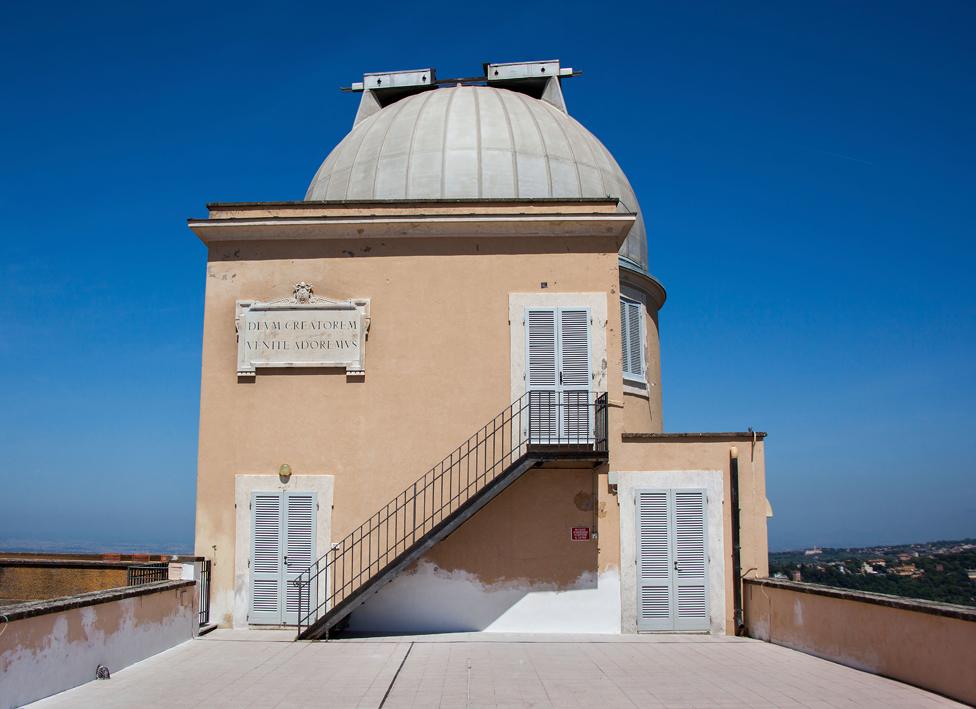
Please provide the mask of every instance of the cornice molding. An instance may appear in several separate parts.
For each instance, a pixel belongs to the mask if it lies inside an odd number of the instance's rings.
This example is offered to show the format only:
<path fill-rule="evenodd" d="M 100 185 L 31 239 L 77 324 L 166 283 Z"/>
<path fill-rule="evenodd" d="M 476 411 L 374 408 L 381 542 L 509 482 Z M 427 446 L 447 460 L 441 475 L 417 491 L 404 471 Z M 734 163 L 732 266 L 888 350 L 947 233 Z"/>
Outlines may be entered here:
<path fill-rule="evenodd" d="M 188 227 L 205 243 L 225 241 L 302 240 L 381 237 L 385 238 L 404 237 L 424 238 L 435 237 L 613 237 L 619 248 L 635 222 L 633 214 L 598 213 L 594 214 L 513 214 L 356 217 L 280 217 L 205 219 L 188 219 Z"/>

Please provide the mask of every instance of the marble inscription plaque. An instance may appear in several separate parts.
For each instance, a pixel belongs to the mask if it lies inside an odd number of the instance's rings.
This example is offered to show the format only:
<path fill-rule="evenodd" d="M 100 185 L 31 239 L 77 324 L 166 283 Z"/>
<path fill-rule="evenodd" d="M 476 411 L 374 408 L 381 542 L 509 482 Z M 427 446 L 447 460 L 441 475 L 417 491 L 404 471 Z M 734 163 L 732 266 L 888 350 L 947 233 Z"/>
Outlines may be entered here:
<path fill-rule="evenodd" d="M 285 367 L 342 367 L 350 374 L 363 373 L 365 340 L 369 321 L 367 300 L 337 301 L 322 298 L 308 297 L 304 302 L 294 299 L 265 303 L 250 301 L 238 301 L 237 329 L 238 345 L 238 375 L 251 376 L 260 368 Z"/>

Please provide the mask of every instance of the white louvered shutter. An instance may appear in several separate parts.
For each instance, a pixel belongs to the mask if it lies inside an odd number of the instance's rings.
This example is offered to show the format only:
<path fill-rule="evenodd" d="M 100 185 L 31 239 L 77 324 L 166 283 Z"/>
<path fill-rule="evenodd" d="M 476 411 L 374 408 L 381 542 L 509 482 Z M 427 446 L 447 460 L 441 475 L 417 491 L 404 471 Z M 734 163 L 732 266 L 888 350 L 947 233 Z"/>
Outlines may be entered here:
<path fill-rule="evenodd" d="M 253 493 L 251 502 L 252 514 L 252 537 L 250 566 L 251 584 L 251 603 L 248 620 L 255 624 L 273 624 L 281 622 L 281 566 L 282 552 L 281 525 L 282 509 L 280 493 Z"/>
<path fill-rule="evenodd" d="M 555 389 L 558 380 L 556 326 L 557 314 L 555 309 L 529 309 L 526 314 L 527 338 L 527 384 L 529 389 Z"/>
<path fill-rule="evenodd" d="M 665 631 L 673 629 L 672 566 L 670 528 L 670 493 L 666 490 L 643 490 L 636 493 L 638 542 L 637 568 L 638 586 L 638 630 Z"/>
<path fill-rule="evenodd" d="M 673 495 L 674 503 L 674 554 L 676 563 L 675 582 L 676 605 L 675 630 L 707 630 L 709 626 L 709 608 L 708 601 L 706 531 L 706 494 L 704 490 L 674 490 Z"/>
<path fill-rule="evenodd" d="M 632 363 L 630 354 L 629 341 L 628 312 L 627 314 L 628 304 L 625 298 L 621 297 L 620 300 L 621 339 L 622 353 L 622 361 L 623 371 L 625 375 L 631 373 Z"/>
<path fill-rule="evenodd" d="M 625 376 L 643 380 L 645 376 L 644 365 L 644 333 L 641 303 L 621 296 L 620 300 L 621 322 L 621 339 L 623 358 L 623 372 Z"/>
<path fill-rule="evenodd" d="M 584 308 L 574 309 L 564 308 L 559 310 L 559 353 L 560 389 L 562 393 L 561 421 L 561 431 L 564 443 L 583 443 L 588 442 L 591 432 L 589 401 L 589 392 L 591 383 L 589 310 Z"/>
<path fill-rule="evenodd" d="M 526 382 L 529 398 L 529 424 L 531 440 L 542 443 L 555 442 L 558 436 L 558 409 L 555 405 L 558 385 L 558 376 L 557 311 L 552 308 L 546 309 L 526 309 Z"/>
<path fill-rule="evenodd" d="M 290 624 L 297 624 L 299 608 L 299 590 L 292 582 L 315 561 L 316 494 L 312 493 L 286 492 L 285 497 L 285 555 L 283 581 L 286 589 L 285 594 L 286 602 L 283 622 Z M 307 597 L 302 608 L 303 613 L 309 612 Z"/>

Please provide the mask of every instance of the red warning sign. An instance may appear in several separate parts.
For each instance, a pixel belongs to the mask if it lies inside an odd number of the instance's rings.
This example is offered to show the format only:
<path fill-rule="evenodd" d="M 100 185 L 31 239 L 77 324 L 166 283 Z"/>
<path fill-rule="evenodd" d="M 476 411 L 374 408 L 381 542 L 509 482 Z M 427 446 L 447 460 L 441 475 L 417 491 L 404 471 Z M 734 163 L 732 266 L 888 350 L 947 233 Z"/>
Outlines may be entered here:
<path fill-rule="evenodd" d="M 591 531 L 589 527 L 573 527 L 571 531 L 571 537 L 572 541 L 589 541 L 591 538 Z"/>

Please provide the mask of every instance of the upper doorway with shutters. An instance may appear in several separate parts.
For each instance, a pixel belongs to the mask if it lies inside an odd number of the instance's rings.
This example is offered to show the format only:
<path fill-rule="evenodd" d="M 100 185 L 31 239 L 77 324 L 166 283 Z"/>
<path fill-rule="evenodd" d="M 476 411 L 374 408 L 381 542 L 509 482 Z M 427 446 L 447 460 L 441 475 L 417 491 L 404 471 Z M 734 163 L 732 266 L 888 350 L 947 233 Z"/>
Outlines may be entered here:
<path fill-rule="evenodd" d="M 250 606 L 248 610 L 248 623 L 253 624 L 273 624 L 296 625 L 298 616 L 298 592 L 292 581 L 316 559 L 316 533 L 317 495 L 313 492 L 296 492 L 275 491 L 271 492 L 253 492 L 251 496 L 251 551 L 249 560 L 250 580 Z"/>
<path fill-rule="evenodd" d="M 530 439 L 533 443 L 567 445 L 589 443 L 593 436 L 592 408 L 588 406 L 592 387 L 591 356 L 591 335 L 592 317 L 589 307 L 555 307 L 541 308 L 531 307 L 525 309 L 525 382 L 528 395 L 530 414 L 529 419 Z"/>

